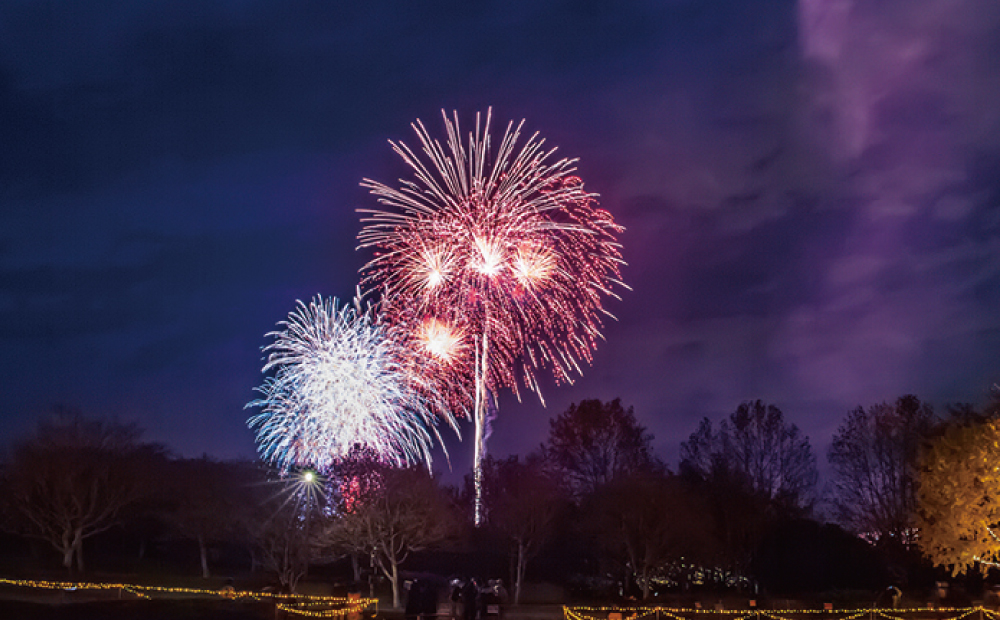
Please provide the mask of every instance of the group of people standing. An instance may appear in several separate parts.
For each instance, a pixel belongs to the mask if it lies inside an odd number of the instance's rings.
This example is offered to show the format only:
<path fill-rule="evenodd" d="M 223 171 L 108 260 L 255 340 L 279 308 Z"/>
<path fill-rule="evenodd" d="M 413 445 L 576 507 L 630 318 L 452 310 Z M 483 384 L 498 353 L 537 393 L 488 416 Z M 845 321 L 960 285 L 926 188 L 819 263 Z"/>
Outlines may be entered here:
<path fill-rule="evenodd" d="M 481 585 L 476 578 L 470 578 L 464 584 L 454 580 L 451 598 L 453 605 L 453 618 L 464 620 L 487 620 L 487 618 L 494 618 L 499 620 L 501 616 L 502 605 L 507 602 L 507 593 L 501 580 L 497 579 L 488 581 L 485 585 Z M 461 605 L 461 609 L 456 609 L 457 605 Z"/>
<path fill-rule="evenodd" d="M 483 585 L 474 577 L 463 581 L 456 579 L 451 581 L 450 610 L 450 620 L 500 620 L 502 613 L 502 607 L 507 601 L 507 592 L 500 579 L 490 580 Z M 419 579 L 410 582 L 405 613 L 407 620 L 436 620 L 438 613 L 438 605 L 437 588 L 432 583 Z M 449 620 L 447 617 L 439 620 Z"/>

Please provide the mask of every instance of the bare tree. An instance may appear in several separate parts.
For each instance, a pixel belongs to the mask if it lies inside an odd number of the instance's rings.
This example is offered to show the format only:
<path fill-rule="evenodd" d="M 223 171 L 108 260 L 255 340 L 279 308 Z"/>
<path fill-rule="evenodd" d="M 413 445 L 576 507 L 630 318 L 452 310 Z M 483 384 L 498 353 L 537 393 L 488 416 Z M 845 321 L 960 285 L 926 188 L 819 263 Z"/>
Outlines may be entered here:
<path fill-rule="evenodd" d="M 455 533 L 456 525 L 453 508 L 444 492 L 423 468 L 415 467 L 403 469 L 384 467 L 379 471 L 377 486 L 373 484 L 363 496 L 350 496 L 350 508 L 331 520 L 320 537 L 321 541 L 334 548 L 369 555 L 391 584 L 393 596 L 393 607 L 400 608 L 399 570 L 410 554 L 440 543 Z"/>
<path fill-rule="evenodd" d="M 331 466 L 327 472 L 330 504 L 335 507 L 336 514 L 350 513 L 358 503 L 372 496 L 381 488 L 382 480 L 381 472 L 385 468 L 378 455 L 373 449 L 360 445 L 355 445 L 348 455 Z M 354 581 L 359 584 L 362 579 L 362 561 L 373 562 L 370 551 L 362 541 L 341 541 L 340 547 L 350 556 Z"/>
<path fill-rule="evenodd" d="M 167 517 L 171 525 L 180 533 L 195 539 L 198 543 L 202 577 L 208 579 L 211 575 L 208 552 L 210 543 L 234 538 L 236 533 L 234 516 L 241 508 L 240 503 L 247 500 L 249 496 L 240 489 L 242 481 L 241 470 L 246 468 L 245 464 L 219 462 L 204 456 L 198 459 L 183 459 L 172 461 L 167 468 L 171 478 L 165 483 L 171 488 L 172 505 L 167 512 Z"/>
<path fill-rule="evenodd" d="M 786 423 L 780 409 L 758 400 L 743 402 L 714 432 L 710 420 L 705 419 L 689 439 L 681 445 L 682 470 L 695 473 L 706 480 L 724 469 L 730 477 L 738 477 L 751 492 L 785 509 L 803 508 L 808 505 L 818 477 L 815 458 L 808 437 L 802 436 L 794 424 Z"/>
<path fill-rule="evenodd" d="M 262 507 L 261 518 L 255 522 L 251 534 L 262 565 L 276 574 L 282 587 L 290 593 L 296 592 L 300 580 L 308 573 L 309 565 L 322 557 L 322 549 L 310 534 L 320 529 L 318 513 L 304 510 L 302 505 L 292 502 L 283 502 L 275 505 L 266 505 Z"/>
<path fill-rule="evenodd" d="M 636 419 L 633 408 L 624 409 L 619 398 L 607 403 L 596 400 L 585 400 L 573 405 L 550 422 L 549 438 L 542 446 L 542 454 L 571 496 L 577 502 L 600 486 L 617 478 L 649 469 L 663 468 L 653 454 L 651 444 L 653 437 Z"/>
<path fill-rule="evenodd" d="M 233 516 L 238 521 L 235 525 L 256 551 L 256 557 L 265 568 L 275 572 L 279 582 L 286 591 L 294 593 L 300 580 L 307 574 L 311 563 L 338 557 L 317 538 L 325 526 L 327 507 L 323 500 L 320 482 L 314 473 L 298 472 L 283 475 L 262 469 L 255 472 L 243 468 L 244 486 L 249 501 Z"/>
<path fill-rule="evenodd" d="M 710 517 L 698 498 L 687 491 L 676 476 L 659 472 L 647 472 L 617 479 L 601 487 L 587 498 L 584 511 L 585 527 L 605 552 L 618 560 L 619 565 L 641 590 L 643 600 L 649 599 L 654 578 L 665 576 L 680 565 L 707 562 L 712 559 L 714 543 L 711 533 Z"/>
<path fill-rule="evenodd" d="M 708 503 L 721 547 L 719 565 L 726 574 L 726 579 L 746 580 L 750 578 L 754 554 L 769 522 L 780 516 L 799 513 L 809 508 L 812 491 L 818 477 L 815 459 L 808 438 L 801 436 L 794 425 L 785 423 L 782 412 L 776 407 L 759 401 L 745 402 L 715 429 L 709 419 L 705 418 L 687 441 L 681 444 L 680 474 Z"/>
<path fill-rule="evenodd" d="M 515 455 L 505 460 L 498 460 L 488 456 L 483 462 L 484 493 L 489 507 L 488 524 L 501 533 L 511 544 L 512 581 L 514 588 L 514 604 L 519 604 L 527 565 L 540 551 L 553 532 L 556 519 L 565 501 L 556 483 L 546 471 L 540 459 L 530 457 L 523 463 Z"/>
<path fill-rule="evenodd" d="M 165 450 L 159 445 L 140 442 L 141 430 L 135 425 L 97 419 L 88 419 L 77 413 L 68 413 L 39 423 L 34 436 L 14 448 L 7 476 L 11 503 L 16 507 L 23 533 L 48 541 L 62 556 L 62 566 L 72 570 L 75 561 L 78 570 L 84 570 L 83 541 L 118 524 L 121 511 L 151 493 L 155 487 L 153 472 L 158 471 L 165 459 Z"/>
<path fill-rule="evenodd" d="M 859 406 L 848 414 L 835 435 L 828 453 L 828 460 L 833 471 L 834 503 L 837 517 L 843 525 L 870 541 L 909 547 L 913 541 L 918 473 L 918 458 L 921 444 L 925 441 L 934 425 L 934 416 L 931 408 L 911 394 L 898 398 L 894 404 L 880 403 L 865 409 Z"/>
<path fill-rule="evenodd" d="M 773 516 L 769 500 L 751 491 L 742 476 L 728 468 L 720 456 L 710 462 L 708 471 L 694 469 L 689 460 L 681 460 L 680 475 L 694 493 L 703 499 L 707 506 L 706 515 L 714 530 L 714 538 L 717 542 L 718 556 L 714 564 L 716 568 L 710 575 L 712 580 L 718 582 L 742 582 L 750 578 L 754 554 Z"/>

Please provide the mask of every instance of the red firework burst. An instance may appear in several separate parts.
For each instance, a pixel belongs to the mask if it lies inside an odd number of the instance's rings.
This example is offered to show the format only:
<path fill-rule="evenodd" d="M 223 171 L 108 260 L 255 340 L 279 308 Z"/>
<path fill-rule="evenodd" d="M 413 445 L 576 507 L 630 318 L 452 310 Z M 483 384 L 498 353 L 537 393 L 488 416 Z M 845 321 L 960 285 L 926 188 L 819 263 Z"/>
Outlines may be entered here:
<path fill-rule="evenodd" d="M 457 119 L 443 114 L 447 137 L 445 146 L 432 138 L 419 120 L 412 125 L 420 141 L 422 156 L 402 142 L 390 144 L 414 173 L 396 188 L 366 178 L 362 184 L 376 196 L 383 209 L 363 210 L 365 226 L 359 236 L 360 247 L 373 249 L 376 257 L 363 267 L 364 286 L 381 290 L 383 310 L 399 324 L 408 325 L 417 340 L 425 343 L 427 353 L 450 382 L 476 374 L 488 394 L 506 386 L 518 393 L 519 377 L 529 389 L 538 392 L 537 369 L 550 367 L 557 381 L 568 381 L 581 372 L 581 362 L 589 363 L 602 329 L 603 298 L 617 297 L 622 259 L 616 235 L 623 230 L 574 174 L 575 159 L 554 159 L 555 149 L 546 150 L 537 133 L 518 146 L 523 124 L 508 124 L 495 153 L 491 146 L 489 112 L 483 124 L 479 115 L 466 143 L 461 137 Z"/>

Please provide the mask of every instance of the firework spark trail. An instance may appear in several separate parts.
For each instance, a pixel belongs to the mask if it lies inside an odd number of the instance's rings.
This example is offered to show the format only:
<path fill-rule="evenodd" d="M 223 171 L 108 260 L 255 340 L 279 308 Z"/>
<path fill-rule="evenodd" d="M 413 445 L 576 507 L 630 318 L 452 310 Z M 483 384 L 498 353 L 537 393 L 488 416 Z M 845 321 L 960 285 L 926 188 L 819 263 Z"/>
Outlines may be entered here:
<path fill-rule="evenodd" d="M 363 268 L 365 286 L 381 288 L 389 316 L 399 309 L 436 319 L 474 334 L 490 331 L 490 344 L 487 382 L 492 389 L 510 387 L 518 394 L 518 374 L 528 389 L 538 392 L 535 368 L 551 366 L 556 380 L 569 382 L 581 372 L 581 362 L 590 363 L 602 325 L 602 296 L 617 297 L 612 288 L 620 285 L 621 254 L 614 236 L 622 230 L 607 212 L 596 207 L 596 195 L 585 191 L 570 158 L 550 162 L 556 149 L 543 150 L 544 141 L 533 134 L 518 151 L 516 147 L 523 124 L 508 124 L 495 157 L 490 148 L 489 115 L 482 126 L 478 117 L 467 148 L 462 144 L 457 119 L 444 118 L 448 137 L 447 148 L 432 138 L 420 120 L 413 124 L 428 164 L 403 142 L 391 146 L 414 171 L 414 180 L 403 179 L 399 190 L 367 178 L 363 183 L 387 210 L 363 210 L 365 226 L 359 236 L 360 247 L 375 249 L 376 257 Z M 464 363 L 472 367 L 471 354 Z"/>
<path fill-rule="evenodd" d="M 411 369 L 416 354 L 392 337 L 393 328 L 381 322 L 374 307 L 362 308 L 360 301 L 338 308 L 337 299 L 324 300 L 318 296 L 309 305 L 299 302 L 297 307 L 281 325 L 284 329 L 267 334 L 275 340 L 263 349 L 268 355 L 262 372 L 273 372 L 257 390 L 262 396 L 246 406 L 262 408 L 260 413 L 249 418 L 248 425 L 256 431 L 259 451 L 264 458 L 282 468 L 309 466 L 324 470 L 359 446 L 367 446 L 385 461 L 402 465 L 424 460 L 430 465 L 433 439 L 441 440 L 435 426 L 439 413 L 448 411 L 432 385 Z M 454 427 L 454 419 L 446 419 Z"/>
<path fill-rule="evenodd" d="M 374 249 L 375 257 L 363 267 L 363 286 L 379 289 L 389 319 L 414 325 L 429 319 L 450 327 L 463 341 L 454 351 L 448 371 L 474 377 L 474 419 L 476 427 L 477 525 L 481 518 L 478 501 L 480 465 L 498 388 L 510 387 L 519 398 L 519 378 L 529 390 L 540 394 L 535 369 L 550 367 L 557 382 L 571 382 L 581 371 L 581 362 L 590 363 L 602 325 L 602 296 L 617 297 L 613 289 L 624 285 L 619 272 L 623 262 L 615 236 L 623 230 L 607 212 L 597 207 L 596 194 L 586 192 L 580 179 L 573 176 L 575 159 L 554 159 L 555 148 L 547 150 L 536 132 L 518 147 L 523 124 L 508 123 L 495 153 L 491 147 L 489 111 L 483 124 L 480 114 L 465 146 L 456 114 L 451 119 L 442 111 L 447 135 L 446 146 L 433 138 L 419 119 L 412 126 L 420 142 L 422 157 L 403 142 L 389 144 L 412 170 L 412 179 L 401 179 L 398 189 L 366 178 L 362 183 L 384 208 L 363 210 L 365 224 L 359 236 L 359 247 Z"/>

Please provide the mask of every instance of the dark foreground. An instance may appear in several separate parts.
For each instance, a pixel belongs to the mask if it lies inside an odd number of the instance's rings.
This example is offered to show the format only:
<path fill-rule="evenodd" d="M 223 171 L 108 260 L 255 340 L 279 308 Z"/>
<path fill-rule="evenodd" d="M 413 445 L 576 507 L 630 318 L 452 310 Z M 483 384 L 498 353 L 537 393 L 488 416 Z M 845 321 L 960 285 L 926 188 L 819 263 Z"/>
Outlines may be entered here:
<path fill-rule="evenodd" d="M 274 604 L 266 602 L 248 602 L 224 600 L 145 600 L 101 601 L 66 603 L 46 603 L 11 600 L 0 600 L 0 618 L 14 620 L 200 620 L 268 620 L 283 619 L 284 613 L 275 614 Z"/>

